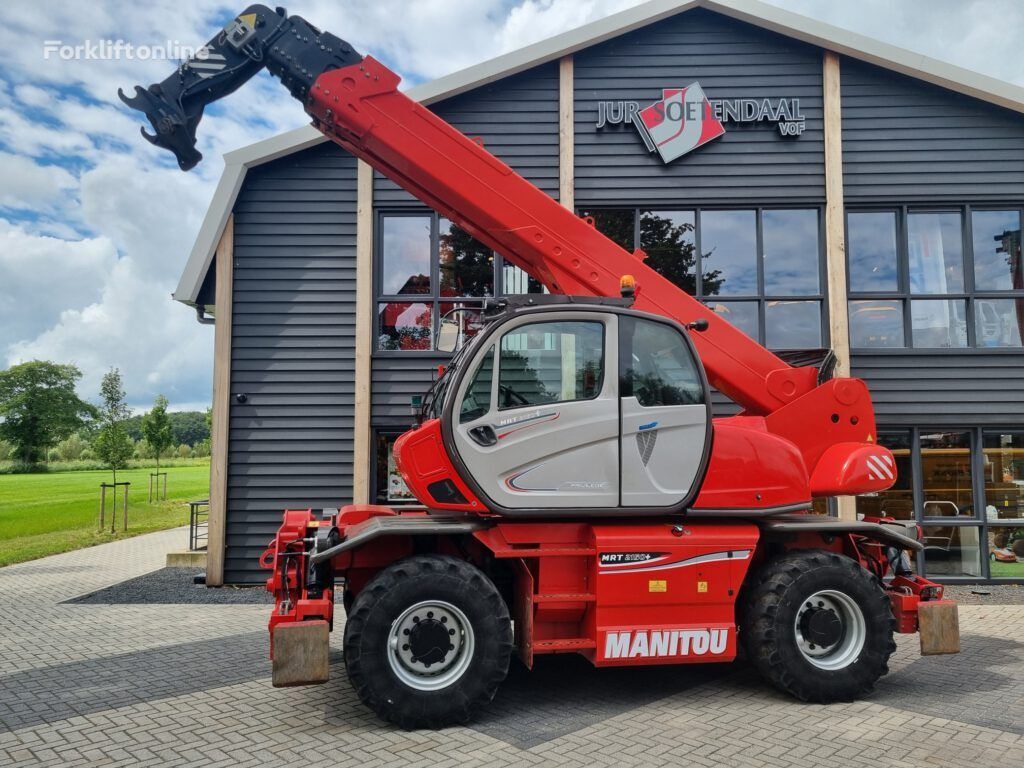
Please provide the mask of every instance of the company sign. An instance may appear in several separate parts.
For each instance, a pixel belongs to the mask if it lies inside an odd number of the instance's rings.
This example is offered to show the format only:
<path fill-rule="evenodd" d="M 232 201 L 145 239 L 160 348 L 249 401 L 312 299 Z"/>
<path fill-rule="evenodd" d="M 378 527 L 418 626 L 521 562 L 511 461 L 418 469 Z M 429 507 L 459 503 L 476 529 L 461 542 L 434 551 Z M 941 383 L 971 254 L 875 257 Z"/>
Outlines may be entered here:
<path fill-rule="evenodd" d="M 649 152 L 658 152 L 663 162 L 668 163 L 724 134 L 726 124 L 751 124 L 766 123 L 775 125 L 781 136 L 798 137 L 805 131 L 806 121 L 797 98 L 763 99 L 742 98 L 738 99 L 708 99 L 699 83 L 695 82 L 684 88 L 665 88 L 661 100 L 644 108 L 636 101 L 598 101 L 597 130 L 616 125 L 633 124 Z"/>
<path fill-rule="evenodd" d="M 609 631 L 604 634 L 603 659 L 662 658 L 666 659 L 709 655 L 718 656 L 725 654 L 728 647 L 729 628 L 703 628 L 701 629 Z"/>

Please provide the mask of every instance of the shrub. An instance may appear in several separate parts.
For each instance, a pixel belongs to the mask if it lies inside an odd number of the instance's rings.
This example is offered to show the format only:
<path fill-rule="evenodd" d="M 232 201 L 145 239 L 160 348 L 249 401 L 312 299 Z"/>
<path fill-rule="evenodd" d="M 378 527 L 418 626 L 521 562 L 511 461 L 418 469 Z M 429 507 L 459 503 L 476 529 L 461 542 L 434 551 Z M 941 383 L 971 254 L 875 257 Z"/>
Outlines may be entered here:
<path fill-rule="evenodd" d="M 187 444 L 182 444 L 177 447 L 176 454 L 179 458 L 192 458 L 192 449 Z"/>
<path fill-rule="evenodd" d="M 58 459 L 62 461 L 74 461 L 80 458 L 84 451 L 88 449 L 88 444 L 79 434 L 75 433 L 64 440 L 58 443 L 55 449 L 58 455 Z"/>
<path fill-rule="evenodd" d="M 58 449 L 56 448 L 51 448 L 47 453 L 47 461 L 52 462 L 58 461 L 62 458 Z"/>
<path fill-rule="evenodd" d="M 12 444 L 4 440 L 0 440 L 0 461 L 6 461 L 10 460 L 13 452 L 13 448 Z"/>

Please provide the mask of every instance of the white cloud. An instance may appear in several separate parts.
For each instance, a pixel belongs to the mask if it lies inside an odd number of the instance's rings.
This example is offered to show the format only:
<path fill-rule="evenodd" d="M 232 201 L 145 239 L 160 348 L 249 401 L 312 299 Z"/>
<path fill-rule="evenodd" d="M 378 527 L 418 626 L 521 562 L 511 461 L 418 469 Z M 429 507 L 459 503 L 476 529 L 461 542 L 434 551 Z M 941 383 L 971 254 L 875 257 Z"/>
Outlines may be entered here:
<path fill-rule="evenodd" d="M 51 210 L 64 202 L 68 192 L 77 188 L 77 181 L 73 175 L 63 168 L 55 165 L 40 165 L 23 156 L 0 151 L 0 178 L 4 178 L 4 183 L 0 190 L 0 208 L 7 208 L 25 210 Z"/>

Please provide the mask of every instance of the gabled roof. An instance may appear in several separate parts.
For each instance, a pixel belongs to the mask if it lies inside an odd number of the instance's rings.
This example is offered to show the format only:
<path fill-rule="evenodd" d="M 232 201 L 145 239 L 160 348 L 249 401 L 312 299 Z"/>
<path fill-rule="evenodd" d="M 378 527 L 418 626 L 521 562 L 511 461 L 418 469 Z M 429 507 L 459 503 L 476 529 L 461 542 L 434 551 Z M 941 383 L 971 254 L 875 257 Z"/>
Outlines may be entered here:
<path fill-rule="evenodd" d="M 691 9 L 702 8 L 801 41 L 1024 114 L 1024 88 L 918 54 L 754 0 L 651 0 L 632 8 L 410 89 L 406 95 L 425 104 L 437 102 L 554 60 Z M 221 236 L 248 169 L 329 140 L 309 125 L 225 154 L 226 165 L 173 298 L 194 306 Z"/>

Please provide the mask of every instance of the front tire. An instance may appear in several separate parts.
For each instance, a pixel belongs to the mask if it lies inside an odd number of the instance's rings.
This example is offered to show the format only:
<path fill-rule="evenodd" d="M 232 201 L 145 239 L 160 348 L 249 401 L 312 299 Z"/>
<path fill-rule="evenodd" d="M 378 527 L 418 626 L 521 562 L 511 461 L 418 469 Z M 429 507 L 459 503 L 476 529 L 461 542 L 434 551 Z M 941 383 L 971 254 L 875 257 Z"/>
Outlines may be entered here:
<path fill-rule="evenodd" d="M 382 718 L 405 728 L 435 728 L 466 722 L 490 702 L 507 674 L 512 646 L 512 629 L 507 607 L 491 581 L 473 565 L 449 556 L 421 555 L 407 558 L 379 572 L 357 595 L 345 626 L 344 653 L 349 678 L 360 699 Z"/>
<path fill-rule="evenodd" d="M 833 552 L 805 550 L 792 552 L 768 563 L 758 576 L 758 582 L 751 593 L 741 625 L 747 653 L 763 677 L 778 688 L 804 701 L 820 703 L 854 700 L 870 692 L 879 678 L 888 672 L 888 660 L 896 647 L 892 637 L 895 625 L 890 602 L 877 578 L 851 559 Z"/>

